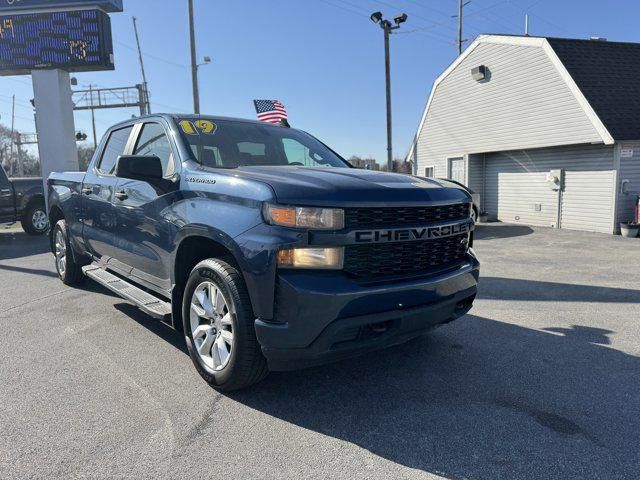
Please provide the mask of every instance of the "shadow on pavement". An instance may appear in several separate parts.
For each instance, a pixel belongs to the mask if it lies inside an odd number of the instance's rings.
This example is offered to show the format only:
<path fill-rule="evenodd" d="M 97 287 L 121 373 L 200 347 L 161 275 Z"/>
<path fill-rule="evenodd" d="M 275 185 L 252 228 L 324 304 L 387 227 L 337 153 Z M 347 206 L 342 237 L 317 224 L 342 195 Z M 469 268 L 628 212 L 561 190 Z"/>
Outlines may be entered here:
<path fill-rule="evenodd" d="M 292 424 L 354 444 L 398 464 L 453 479 L 630 478 L 636 476 L 640 458 L 637 447 L 640 407 L 640 362 L 638 358 L 588 341 L 590 337 L 601 339 L 603 332 L 581 326 L 556 335 L 474 316 L 462 318 L 453 334 L 449 328 L 399 347 L 312 370 L 272 374 L 262 383 L 251 389 L 227 395 L 250 407 Z"/>
<path fill-rule="evenodd" d="M 0 270 L 22 273 L 32 275 L 36 275 L 52 277 L 58 278 L 56 272 L 49 270 L 28 268 L 26 267 L 21 267 L 5 265 L 0 264 Z"/>
<path fill-rule="evenodd" d="M 30 236 L 20 230 L 0 231 L 0 260 L 6 260 L 42 254 L 50 251 L 47 235 L 41 236 Z"/>
<path fill-rule="evenodd" d="M 131 304 L 125 303 L 120 303 L 115 305 L 116 309 L 129 317 L 140 325 L 170 344 L 188 356 L 188 353 L 184 338 L 181 333 L 176 331 L 170 326 L 160 321 L 149 316 Z"/>
<path fill-rule="evenodd" d="M 536 330 L 469 314 L 446 327 L 401 346 L 325 366 L 300 371 L 271 373 L 265 381 L 247 390 L 226 394 L 229 398 L 285 422 L 356 445 L 400 465 L 454 479 L 539 479 L 636 478 L 640 455 L 637 445 L 640 423 L 640 358 L 608 347 L 610 330 L 578 325 L 568 328 L 554 327 L 552 317 L 546 330 Z M 124 302 L 116 308 L 187 355 L 182 335 Z M 563 300 L 590 298 L 590 287 L 569 285 L 571 294 Z M 489 280 L 487 291 L 496 299 L 503 284 Z M 528 283 L 515 284 L 526 291 L 533 286 Z M 541 284 L 544 289 L 559 289 L 559 285 Z M 209 416 L 201 421 L 214 422 L 216 416 Z M 638 294 L 632 290 L 621 297 Z M 615 291 L 606 298 L 618 298 Z"/>
<path fill-rule="evenodd" d="M 590 285 L 571 284 L 496 277 L 482 277 L 479 287 L 479 298 L 493 300 L 542 301 L 571 302 L 598 302 L 621 303 L 640 303 L 640 290 L 594 286 Z"/>
<path fill-rule="evenodd" d="M 521 225 L 511 225 L 498 223 L 496 224 L 480 224 L 475 227 L 474 236 L 474 240 L 486 240 L 499 239 L 529 235 L 535 232 L 533 229 L 527 226 Z"/>

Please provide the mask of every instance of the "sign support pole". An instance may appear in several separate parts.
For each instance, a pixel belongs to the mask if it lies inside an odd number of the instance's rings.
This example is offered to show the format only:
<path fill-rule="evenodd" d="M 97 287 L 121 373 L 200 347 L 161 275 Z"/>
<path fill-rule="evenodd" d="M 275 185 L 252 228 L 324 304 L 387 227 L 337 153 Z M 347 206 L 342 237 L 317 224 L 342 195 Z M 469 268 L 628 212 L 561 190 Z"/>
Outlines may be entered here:
<path fill-rule="evenodd" d="M 36 125 L 38 133 L 38 149 L 45 191 L 47 187 L 46 180 L 51 172 L 79 171 L 78 155 L 75 134 L 72 97 L 69 72 L 57 69 L 51 70 L 32 70 L 32 76 L 36 113 Z"/>

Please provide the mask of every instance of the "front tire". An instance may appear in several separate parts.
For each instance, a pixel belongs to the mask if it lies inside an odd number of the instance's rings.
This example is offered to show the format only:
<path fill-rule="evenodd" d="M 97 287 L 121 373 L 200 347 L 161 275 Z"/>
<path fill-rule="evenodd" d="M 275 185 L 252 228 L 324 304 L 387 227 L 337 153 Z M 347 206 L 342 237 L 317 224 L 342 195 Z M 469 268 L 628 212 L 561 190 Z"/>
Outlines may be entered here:
<path fill-rule="evenodd" d="M 60 220 L 55 225 L 52 237 L 56 268 L 60 280 L 65 284 L 71 286 L 82 282 L 84 278 L 80 265 L 77 261 L 77 257 L 74 253 L 70 244 L 68 234 L 66 223 L 64 220 Z"/>
<path fill-rule="evenodd" d="M 475 206 L 476 205 L 472 206 L 471 217 L 474 223 L 478 223 L 478 219 L 479 217 L 478 212 Z"/>
<path fill-rule="evenodd" d="M 47 216 L 44 203 L 36 201 L 27 207 L 21 219 L 22 229 L 29 235 L 36 236 L 45 234 L 49 227 L 48 217 Z"/>
<path fill-rule="evenodd" d="M 207 259 L 196 265 L 189 276 L 184 292 L 182 311 L 183 324 L 188 351 L 199 374 L 213 387 L 222 391 L 230 391 L 245 388 L 263 379 L 268 373 L 266 361 L 262 353 L 255 334 L 254 317 L 245 283 L 239 271 L 228 262 L 218 259 Z"/>

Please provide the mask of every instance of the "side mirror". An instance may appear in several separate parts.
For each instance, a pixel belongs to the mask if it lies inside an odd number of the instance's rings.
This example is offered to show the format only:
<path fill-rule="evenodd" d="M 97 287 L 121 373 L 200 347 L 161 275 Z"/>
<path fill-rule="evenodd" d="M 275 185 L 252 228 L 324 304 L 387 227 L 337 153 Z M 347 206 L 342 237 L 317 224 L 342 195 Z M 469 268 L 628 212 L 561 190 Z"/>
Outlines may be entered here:
<path fill-rule="evenodd" d="M 123 155 L 118 157 L 116 164 L 115 173 L 116 177 L 146 181 L 151 181 L 163 179 L 163 170 L 160 158 L 156 156 L 135 156 Z"/>

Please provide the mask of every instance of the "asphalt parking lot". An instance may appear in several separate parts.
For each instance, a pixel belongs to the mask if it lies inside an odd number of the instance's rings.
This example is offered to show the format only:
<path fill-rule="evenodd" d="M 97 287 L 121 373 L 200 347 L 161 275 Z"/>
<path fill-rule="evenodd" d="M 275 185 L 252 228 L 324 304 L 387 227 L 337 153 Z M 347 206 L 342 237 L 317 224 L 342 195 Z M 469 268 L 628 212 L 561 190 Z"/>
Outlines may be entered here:
<path fill-rule="evenodd" d="M 291 373 L 272 374 L 260 385 L 242 393 L 220 394 L 205 385 L 194 369 L 178 334 L 89 282 L 81 289 L 70 289 L 57 280 L 45 239 L 28 237 L 17 229 L 0 232 L 0 478 L 176 478 L 180 477 L 301 478 L 600 479 L 638 478 L 640 426 L 640 271 L 640 239 L 504 225 L 480 227 L 475 245 L 483 264 L 480 295 L 471 314 L 409 344 L 329 366 Z"/>

